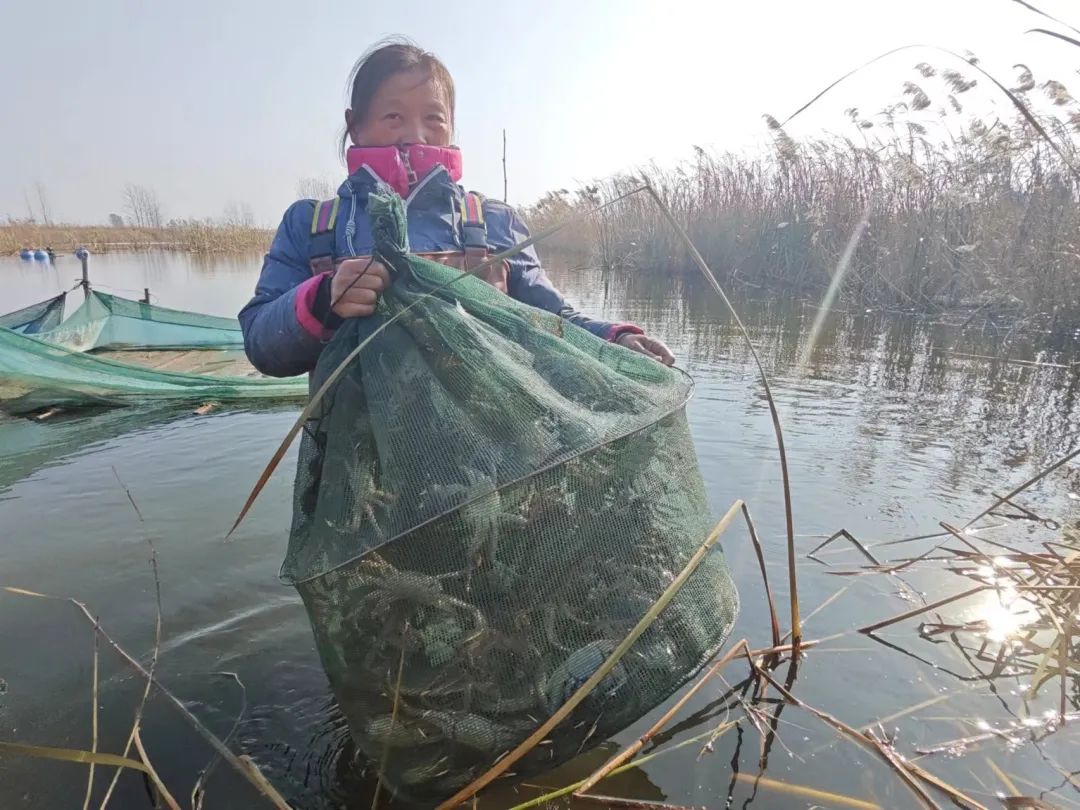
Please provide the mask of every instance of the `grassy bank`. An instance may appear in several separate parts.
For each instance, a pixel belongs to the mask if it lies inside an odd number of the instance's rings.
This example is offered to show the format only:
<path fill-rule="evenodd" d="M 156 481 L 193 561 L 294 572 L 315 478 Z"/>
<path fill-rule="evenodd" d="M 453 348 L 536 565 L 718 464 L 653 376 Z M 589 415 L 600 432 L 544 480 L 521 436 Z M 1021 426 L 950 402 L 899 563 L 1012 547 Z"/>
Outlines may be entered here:
<path fill-rule="evenodd" d="M 1080 110 L 1070 97 L 1064 118 L 1043 120 L 1042 129 L 1053 138 L 1053 146 L 1026 118 L 990 126 L 974 120 L 956 132 L 928 128 L 894 107 L 872 120 L 855 120 L 855 135 L 798 142 L 772 121 L 772 148 L 757 155 L 696 152 L 696 158 L 674 169 L 651 168 L 605 179 L 575 192 L 552 192 L 526 213 L 536 231 L 567 218 L 582 218 L 582 223 L 541 244 L 541 250 L 587 251 L 603 266 L 670 272 L 693 271 L 686 250 L 649 196 L 639 193 L 585 221 L 583 213 L 648 181 L 670 206 L 722 281 L 735 287 L 823 292 L 837 276 L 839 301 L 927 311 L 964 308 L 1002 309 L 1028 316 L 1080 318 L 1080 169 L 1080 155 L 1072 138 L 1080 129 Z"/>
<path fill-rule="evenodd" d="M 267 250 L 273 235 L 272 231 L 254 228 L 189 223 L 170 227 L 155 228 L 60 225 L 16 224 L 0 226 L 0 255 L 14 255 L 25 247 L 43 248 L 49 246 L 58 252 L 68 253 L 83 245 L 94 252 L 104 252 L 149 249 L 162 249 L 198 253 L 220 253 Z"/>

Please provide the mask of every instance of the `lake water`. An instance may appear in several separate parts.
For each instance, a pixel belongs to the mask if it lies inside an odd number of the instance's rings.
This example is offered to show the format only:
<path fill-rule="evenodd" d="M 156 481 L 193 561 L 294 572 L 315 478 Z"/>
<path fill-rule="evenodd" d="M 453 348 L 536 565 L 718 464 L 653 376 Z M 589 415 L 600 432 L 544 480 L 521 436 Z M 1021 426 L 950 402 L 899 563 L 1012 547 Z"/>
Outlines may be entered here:
<path fill-rule="evenodd" d="M 903 755 L 1056 707 L 1056 684 L 1031 702 L 1024 699 L 1024 678 L 988 680 L 950 646 L 919 638 L 916 619 L 884 631 L 889 647 L 851 629 L 968 586 L 943 572 L 857 577 L 833 576 L 865 562 L 849 545 L 825 558 L 832 569 L 802 556 L 841 527 L 869 544 L 934 532 L 942 519 L 961 525 L 1000 493 L 1036 474 L 1080 441 L 1080 367 L 1077 335 L 1032 333 L 1016 325 L 861 311 L 828 312 L 816 343 L 807 350 L 818 310 L 813 301 L 777 299 L 741 302 L 743 316 L 769 373 L 783 421 L 790 459 L 803 616 L 827 602 L 806 624 L 808 639 L 843 634 L 808 652 L 792 686 L 799 698 L 859 728 L 881 719 Z M 158 676 L 216 735 L 230 738 L 233 749 L 247 753 L 296 808 L 370 808 L 373 782 L 355 759 L 328 692 L 302 604 L 277 578 L 290 520 L 292 457 L 282 466 L 233 542 L 222 539 L 257 475 L 297 414 L 295 406 L 212 412 L 125 409 L 40 424 L 9 419 L 0 422 L 0 584 L 79 599 L 126 650 L 146 662 L 154 645 L 155 601 L 146 538 L 157 548 L 163 627 Z M 779 466 L 767 406 L 751 359 L 715 294 L 697 280 L 560 267 L 551 276 L 585 311 L 636 322 L 669 343 L 698 385 L 688 410 L 702 469 L 715 513 L 743 497 L 756 517 L 781 614 L 788 602 Z M 734 663 L 688 705 L 648 753 L 702 735 L 728 718 L 744 718 L 703 753 L 703 741 L 687 745 L 600 785 L 603 793 L 698 807 L 917 806 L 889 768 L 797 706 L 784 709 L 767 751 L 739 701 L 752 695 L 726 691 L 745 677 L 746 664 Z M 0 740 L 70 748 L 91 747 L 92 627 L 72 604 L 0 592 Z M 1052 736 L 980 742 L 961 755 L 925 757 L 919 763 L 992 808 L 1011 787 L 1063 807 L 1080 806 L 1076 728 L 1069 726 Z M 94 256 L 91 280 L 105 291 L 136 298 L 148 286 L 156 304 L 233 316 L 253 290 L 261 258 L 148 254 Z M 213 752 L 159 695 L 148 703 L 141 735 L 155 767 L 183 806 Z M 0 754 L 0 808 L 82 806 L 86 766 Z M 110 650 L 100 651 L 100 750 L 121 752 L 143 684 Z M 731 638 L 768 646 L 769 622 L 753 549 L 740 525 L 723 542 L 744 606 Z M 74 285 L 79 263 L 65 255 L 54 266 L 0 259 L 1 310 L 15 309 Z M 505 808 L 586 775 L 660 716 L 663 706 L 604 746 L 527 785 L 499 785 L 480 799 L 480 808 Z M 1080 512 L 1080 465 L 1067 465 L 1023 495 L 1025 506 L 1074 525 Z M 265 803 L 225 764 L 217 764 L 208 780 L 205 807 L 262 807 Z M 111 807 L 150 807 L 141 779 L 125 772 Z M 1013 543 L 1035 545 L 1039 527 L 1021 520 L 1010 524 Z M 920 542 L 876 549 L 883 559 L 912 556 L 932 546 Z M 950 616 L 979 617 L 986 606 L 977 598 L 951 608 Z M 112 769 L 97 768 L 95 795 L 100 802 Z M 791 784 L 846 795 L 848 799 L 792 792 Z M 146 523 L 141 524 L 118 480 L 129 487 Z M 1078 711 L 1080 686 L 1069 685 L 1070 711 Z M 773 692 L 760 707 L 775 709 Z"/>

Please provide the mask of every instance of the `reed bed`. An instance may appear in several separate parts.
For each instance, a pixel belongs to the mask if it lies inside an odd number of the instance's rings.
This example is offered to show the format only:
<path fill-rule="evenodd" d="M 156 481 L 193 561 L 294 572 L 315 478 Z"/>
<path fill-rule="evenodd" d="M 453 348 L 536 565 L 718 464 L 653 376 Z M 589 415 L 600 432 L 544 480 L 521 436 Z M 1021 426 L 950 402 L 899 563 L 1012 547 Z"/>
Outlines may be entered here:
<path fill-rule="evenodd" d="M 17 255 L 21 249 L 51 247 L 59 253 L 69 253 L 81 246 L 98 253 L 105 252 L 148 250 L 167 250 L 195 253 L 238 253 L 267 250 L 274 232 L 264 229 L 230 226 L 199 222 L 190 222 L 157 229 L 153 228 L 64 225 L 15 224 L 0 225 L 0 255 Z"/>
<path fill-rule="evenodd" d="M 818 292 L 835 283 L 839 302 L 930 312 L 976 308 L 1075 320 L 1080 314 L 1080 161 L 1075 138 L 1080 129 L 1080 105 L 1060 82 L 1037 82 L 1024 70 L 1011 97 L 1031 111 L 989 124 L 977 119 L 958 124 L 963 96 L 977 81 L 921 62 L 905 87 L 903 100 L 872 116 L 849 109 L 851 134 L 799 140 L 773 118 L 766 116 L 771 147 L 754 154 L 714 153 L 696 147 L 694 158 L 672 169 L 652 165 L 595 182 L 576 191 L 553 191 L 528 210 L 526 216 L 538 229 L 608 201 L 645 181 L 658 191 L 724 285 L 754 290 Z M 694 272 L 691 254 L 654 206 L 634 197 L 564 232 L 545 249 L 586 255 L 605 267 L 669 273 Z M 846 273 L 837 274 L 837 262 L 855 235 Z M 943 109 L 935 114 L 930 97 L 939 84 Z M 1054 113 L 1035 114 L 1048 105 Z"/>

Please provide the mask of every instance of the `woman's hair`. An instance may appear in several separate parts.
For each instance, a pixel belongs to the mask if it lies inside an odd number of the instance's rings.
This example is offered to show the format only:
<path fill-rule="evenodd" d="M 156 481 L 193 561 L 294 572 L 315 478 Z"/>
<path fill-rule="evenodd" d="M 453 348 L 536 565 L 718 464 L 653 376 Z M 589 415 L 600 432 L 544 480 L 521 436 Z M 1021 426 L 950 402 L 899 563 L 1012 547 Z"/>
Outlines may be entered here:
<path fill-rule="evenodd" d="M 445 65 L 433 54 L 422 49 L 405 39 L 394 38 L 379 42 L 360 58 L 352 69 L 348 83 L 350 102 L 354 123 L 362 122 L 366 117 L 375 94 L 384 81 L 396 74 L 416 70 L 426 73 L 427 77 L 435 81 L 445 93 L 452 130 L 455 108 L 455 91 L 453 79 Z M 349 128 L 347 125 L 342 135 L 340 148 L 343 158 L 349 142 Z"/>

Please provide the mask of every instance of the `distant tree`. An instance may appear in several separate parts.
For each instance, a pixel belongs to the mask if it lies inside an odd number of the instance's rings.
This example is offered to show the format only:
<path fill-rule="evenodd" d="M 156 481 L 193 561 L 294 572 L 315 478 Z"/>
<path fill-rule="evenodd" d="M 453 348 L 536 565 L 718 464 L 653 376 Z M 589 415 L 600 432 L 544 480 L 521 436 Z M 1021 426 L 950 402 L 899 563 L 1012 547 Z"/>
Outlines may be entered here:
<path fill-rule="evenodd" d="M 27 217 L 25 221 L 28 224 L 36 224 L 36 219 L 28 192 L 24 189 L 24 198 L 27 209 Z"/>
<path fill-rule="evenodd" d="M 223 222 L 226 226 L 242 228 L 253 228 L 255 223 L 253 211 L 248 203 L 242 202 L 231 201 L 225 206 Z"/>
<path fill-rule="evenodd" d="M 123 217 L 116 213 L 110 213 L 108 218 L 110 226 L 119 228 L 124 227 L 125 223 Z"/>
<path fill-rule="evenodd" d="M 45 225 L 52 225 L 51 207 L 45 187 L 41 181 L 35 182 L 35 188 L 41 213 L 42 219 Z"/>
<path fill-rule="evenodd" d="M 124 188 L 123 196 L 125 211 L 128 217 L 128 222 L 137 227 L 160 228 L 163 222 L 160 203 L 155 190 L 148 187 L 133 184 L 129 184 Z"/>
<path fill-rule="evenodd" d="M 333 185 L 328 180 L 312 177 L 303 177 L 298 180 L 297 187 L 297 196 L 304 199 L 326 200 L 333 197 L 335 193 Z"/>

